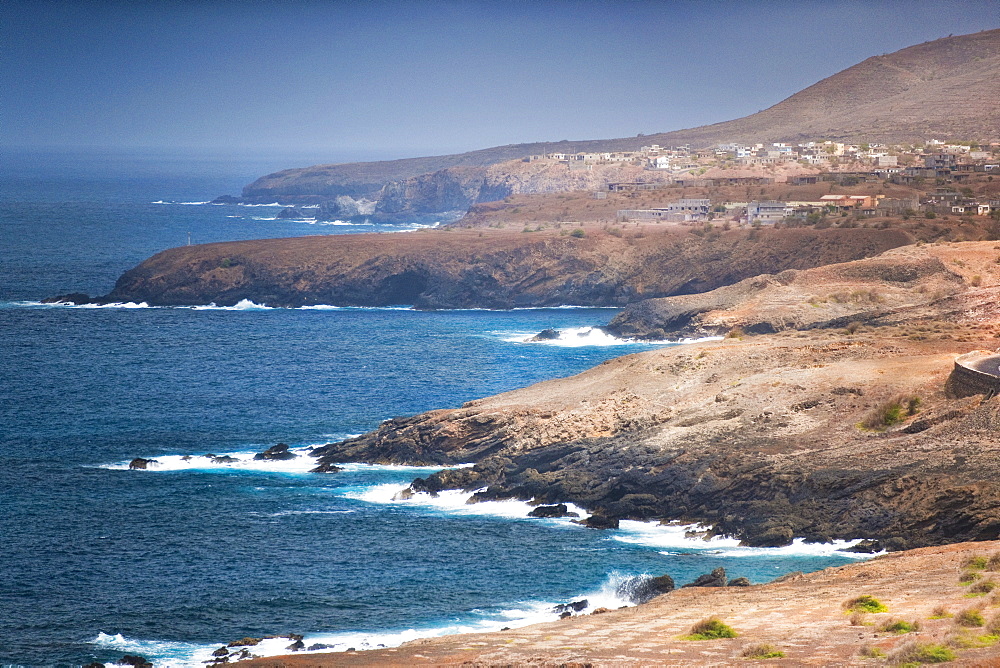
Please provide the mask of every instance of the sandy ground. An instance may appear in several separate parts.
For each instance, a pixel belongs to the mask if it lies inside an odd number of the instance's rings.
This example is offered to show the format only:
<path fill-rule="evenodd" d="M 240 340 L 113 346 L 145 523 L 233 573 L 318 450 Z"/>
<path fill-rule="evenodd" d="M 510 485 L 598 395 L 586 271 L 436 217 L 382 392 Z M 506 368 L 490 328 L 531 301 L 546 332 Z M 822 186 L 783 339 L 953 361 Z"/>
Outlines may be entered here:
<path fill-rule="evenodd" d="M 737 664 L 843 666 L 884 664 L 886 659 L 866 659 L 859 654 L 864 647 L 877 647 L 891 656 L 895 648 L 912 641 L 951 644 L 958 657 L 958 665 L 1000 665 L 1000 646 L 966 647 L 962 645 L 989 644 L 984 628 L 961 629 L 953 618 L 929 619 L 940 605 L 952 614 L 967 608 L 980 608 L 987 621 L 1000 613 L 1000 602 L 993 595 L 970 597 L 968 586 L 958 583 L 964 561 L 973 555 L 989 556 L 1000 549 L 1000 541 L 925 548 L 886 555 L 866 562 L 785 578 L 779 582 L 743 588 L 691 588 L 678 590 L 640 606 L 495 633 L 462 635 L 415 641 L 398 648 L 361 652 L 301 655 L 261 659 L 237 664 L 257 667 L 406 666 L 720 666 Z M 683 640 L 693 624 L 715 614 L 739 632 L 738 638 L 701 641 Z M 889 612 L 865 615 L 861 625 L 843 608 L 845 601 L 862 594 L 874 595 L 889 608 Z M 740 656 L 747 647 L 766 642 L 786 654 L 783 659 L 749 660 Z M 889 618 L 920 622 L 920 632 L 898 635 L 877 631 L 877 627 Z M 1000 578 L 1000 574 L 985 572 L 982 579 Z"/>

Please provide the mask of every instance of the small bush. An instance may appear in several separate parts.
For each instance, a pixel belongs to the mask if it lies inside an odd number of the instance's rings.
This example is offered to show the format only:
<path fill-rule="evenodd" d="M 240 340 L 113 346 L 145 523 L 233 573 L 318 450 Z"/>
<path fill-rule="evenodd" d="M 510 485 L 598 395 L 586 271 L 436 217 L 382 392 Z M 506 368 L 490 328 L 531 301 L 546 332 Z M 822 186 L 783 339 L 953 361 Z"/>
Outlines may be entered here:
<path fill-rule="evenodd" d="M 909 622 L 902 620 L 891 619 L 885 621 L 878 627 L 878 631 L 886 633 L 903 634 L 919 631 L 920 627 L 919 622 Z"/>
<path fill-rule="evenodd" d="M 611 227 L 606 231 L 611 235 L 620 238 L 623 236 L 623 231 L 621 227 Z"/>
<path fill-rule="evenodd" d="M 974 287 L 978 287 L 982 285 L 982 279 L 981 275 L 976 274 L 971 277 L 970 281 L 970 285 Z"/>
<path fill-rule="evenodd" d="M 874 659 L 886 657 L 886 652 L 877 647 L 865 645 L 859 651 L 859 655 L 864 658 L 872 658 Z"/>
<path fill-rule="evenodd" d="M 845 329 L 847 334 L 853 335 L 858 331 L 862 324 L 856 321 L 853 321 L 848 323 Z"/>
<path fill-rule="evenodd" d="M 850 617 L 850 624 L 853 626 L 868 626 L 872 624 L 868 620 L 867 613 L 861 612 L 853 612 Z"/>
<path fill-rule="evenodd" d="M 718 618 L 713 616 L 694 625 L 690 630 L 690 634 L 684 638 L 687 640 L 708 640 L 724 638 L 734 638 L 738 635 L 734 629 L 723 622 Z"/>
<path fill-rule="evenodd" d="M 781 658 L 785 657 L 785 653 L 776 649 L 774 645 L 768 644 L 750 645 L 742 651 L 740 656 L 747 659 L 760 659 Z"/>
<path fill-rule="evenodd" d="M 745 331 L 741 327 L 737 325 L 730 329 L 726 334 L 726 338 L 730 338 L 741 339 L 745 336 Z"/>
<path fill-rule="evenodd" d="M 989 562 L 985 556 L 979 555 L 974 555 L 965 559 L 962 563 L 962 567 L 969 570 L 985 570 Z"/>
<path fill-rule="evenodd" d="M 844 608 L 851 612 L 879 613 L 888 611 L 888 607 L 871 595 L 863 595 L 849 600 L 844 603 Z"/>
<path fill-rule="evenodd" d="M 973 608 L 969 608 L 961 611 L 954 617 L 954 623 L 959 626 L 968 628 L 983 627 L 986 622 L 981 611 Z"/>
<path fill-rule="evenodd" d="M 897 665 L 916 665 L 934 663 L 942 663 L 955 660 L 956 654 L 951 649 L 939 644 L 914 642 L 903 645 L 888 657 L 889 663 Z"/>
<path fill-rule="evenodd" d="M 966 571 L 961 574 L 959 578 L 959 583 L 966 585 L 970 584 L 982 578 L 982 576 L 980 573 L 973 571 Z"/>
<path fill-rule="evenodd" d="M 993 571 L 1000 571 L 1000 552 L 992 554 L 987 561 L 986 566 L 986 570 Z"/>
<path fill-rule="evenodd" d="M 950 618 L 954 616 L 948 609 L 943 606 L 937 606 L 932 612 L 930 619 L 941 619 Z"/>
<path fill-rule="evenodd" d="M 575 238 L 584 238 L 586 235 L 585 231 L 581 228 L 574 228 L 568 235 Z"/>
<path fill-rule="evenodd" d="M 900 395 L 880 404 L 867 414 L 859 426 L 863 429 L 874 431 L 883 431 L 889 427 L 904 421 L 908 417 L 917 413 L 921 402 L 920 398 L 915 396 L 906 396 Z"/>
<path fill-rule="evenodd" d="M 971 585 L 968 590 L 969 594 L 979 596 L 985 595 L 997 588 L 997 583 L 992 580 L 980 580 Z"/>

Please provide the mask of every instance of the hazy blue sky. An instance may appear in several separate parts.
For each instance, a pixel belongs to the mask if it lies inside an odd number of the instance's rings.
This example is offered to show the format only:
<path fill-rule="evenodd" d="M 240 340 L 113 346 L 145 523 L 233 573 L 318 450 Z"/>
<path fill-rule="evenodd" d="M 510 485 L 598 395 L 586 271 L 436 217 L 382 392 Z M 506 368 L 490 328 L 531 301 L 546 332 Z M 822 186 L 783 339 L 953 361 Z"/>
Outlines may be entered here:
<path fill-rule="evenodd" d="M 0 0 L 0 141 L 5 145 L 53 145 L 331 151 L 402 156 L 450 152 L 525 141 L 619 137 L 691 127 L 750 114 L 865 58 L 943 36 L 1000 28 L 1000 4 L 997 0 L 868 2 L 803 0 L 764 2 L 600 2 L 536 1 L 472 2 L 307 2 L 285 1 L 61 2 Z"/>

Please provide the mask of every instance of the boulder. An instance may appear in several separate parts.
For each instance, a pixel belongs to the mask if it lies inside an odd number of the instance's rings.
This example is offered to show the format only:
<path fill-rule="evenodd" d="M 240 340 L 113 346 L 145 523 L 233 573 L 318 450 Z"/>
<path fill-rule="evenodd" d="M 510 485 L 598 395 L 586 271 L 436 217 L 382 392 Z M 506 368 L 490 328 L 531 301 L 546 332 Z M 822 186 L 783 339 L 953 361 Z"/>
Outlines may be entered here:
<path fill-rule="evenodd" d="M 720 567 L 713 570 L 711 573 L 698 576 L 693 582 L 683 585 L 683 587 L 723 587 L 727 586 L 727 576 L 724 568 Z"/>
<path fill-rule="evenodd" d="M 222 195 L 212 200 L 211 204 L 238 204 L 242 201 L 240 198 L 229 195 Z"/>
<path fill-rule="evenodd" d="M 213 652 L 211 656 L 220 657 L 228 657 L 230 652 L 227 647 L 220 647 Z"/>
<path fill-rule="evenodd" d="M 142 470 L 147 469 L 150 464 L 158 464 L 159 462 L 154 459 L 148 459 L 137 457 L 132 460 L 129 464 L 129 469 L 132 470 L 138 469 Z"/>
<path fill-rule="evenodd" d="M 307 217 L 304 213 L 293 207 L 288 207 L 281 210 L 276 216 L 276 218 L 281 219 L 299 219 Z"/>
<path fill-rule="evenodd" d="M 153 664 L 143 657 L 138 655 L 125 655 L 119 659 L 117 663 L 119 665 L 130 665 L 136 668 L 153 668 Z"/>
<path fill-rule="evenodd" d="M 636 577 L 627 579 L 618 586 L 616 592 L 618 597 L 636 604 L 644 603 L 662 594 L 668 593 L 674 590 L 676 586 L 674 580 L 670 575 L 665 574 L 657 577 Z"/>
<path fill-rule="evenodd" d="M 566 504 L 556 504 L 552 505 L 540 505 L 536 507 L 528 513 L 528 517 L 545 518 L 578 517 L 578 513 L 569 512 Z"/>
<path fill-rule="evenodd" d="M 325 649 L 329 649 L 334 646 L 320 643 L 316 643 L 307 647 L 307 651 L 316 651 Z"/>
<path fill-rule="evenodd" d="M 751 586 L 750 580 L 746 577 L 739 577 L 729 581 L 727 586 L 734 587 L 747 587 Z"/>
<path fill-rule="evenodd" d="M 529 342 L 538 342 L 556 340 L 561 338 L 560 332 L 551 328 L 547 328 L 527 340 Z"/>
<path fill-rule="evenodd" d="M 553 612 L 564 614 L 571 614 L 574 612 L 580 612 L 590 605 L 588 599 L 583 599 L 578 601 L 574 601 L 569 603 L 556 605 L 553 609 Z"/>
<path fill-rule="evenodd" d="M 325 462 L 318 465 L 318 466 L 311 470 L 311 472 L 318 473 L 333 473 L 341 471 L 343 467 L 340 467 L 328 462 Z"/>
<path fill-rule="evenodd" d="M 594 514 L 581 521 L 587 528 L 602 529 L 619 529 L 619 522 L 618 518 L 613 518 L 598 514 Z"/>
<path fill-rule="evenodd" d="M 91 303 L 95 301 L 88 295 L 84 293 L 69 293 L 71 294 L 62 295 L 46 298 L 41 300 L 41 303 L 59 303 L 79 305 Z"/>
<path fill-rule="evenodd" d="M 95 661 L 90 663 L 89 663 L 82 666 L 82 668 L 106 668 L 105 664 Z"/>
<path fill-rule="evenodd" d="M 231 456 L 225 455 L 220 456 L 216 456 L 212 458 L 212 462 L 218 464 L 230 463 L 234 463 L 240 461 L 236 458 Z"/>
<path fill-rule="evenodd" d="M 844 550 L 848 552 L 870 554 L 880 552 L 884 549 L 880 541 L 876 540 L 863 540 Z"/>
<path fill-rule="evenodd" d="M 273 461 L 294 459 L 298 456 L 293 453 L 289 452 L 289 445 L 282 443 L 280 443 L 260 453 L 255 454 L 254 459 L 257 460 L 268 460 Z"/>
<path fill-rule="evenodd" d="M 305 645 L 302 639 L 298 639 L 284 649 L 291 651 L 299 651 L 305 649 Z"/>
<path fill-rule="evenodd" d="M 260 643 L 262 639 L 261 638 L 245 637 L 245 638 L 228 643 L 228 647 L 235 647 L 254 646 Z"/>

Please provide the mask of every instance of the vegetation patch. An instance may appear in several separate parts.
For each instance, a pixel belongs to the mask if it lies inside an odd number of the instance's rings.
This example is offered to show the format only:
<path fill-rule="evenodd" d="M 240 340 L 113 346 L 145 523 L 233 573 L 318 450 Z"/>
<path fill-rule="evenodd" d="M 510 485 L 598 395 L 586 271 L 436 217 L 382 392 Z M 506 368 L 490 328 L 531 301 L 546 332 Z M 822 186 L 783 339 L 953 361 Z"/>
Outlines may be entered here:
<path fill-rule="evenodd" d="M 907 418 L 914 415 L 918 412 L 921 401 L 920 397 L 900 395 L 880 404 L 867 414 L 859 424 L 860 428 L 871 431 L 883 431 L 889 427 L 902 422 Z"/>
<path fill-rule="evenodd" d="M 690 630 L 690 634 L 682 639 L 694 641 L 711 640 L 725 638 L 734 638 L 738 636 L 737 632 L 718 618 L 713 616 L 694 625 Z"/>
<path fill-rule="evenodd" d="M 768 644 L 759 644 L 749 646 L 741 652 L 741 657 L 748 659 L 760 659 L 783 658 L 785 653 L 777 649 L 774 645 Z"/>
<path fill-rule="evenodd" d="M 904 620 L 890 619 L 879 625 L 878 631 L 886 633 L 891 633 L 899 635 L 919 631 L 920 627 L 919 622 L 909 622 Z"/>
<path fill-rule="evenodd" d="M 955 624 L 962 627 L 972 628 L 984 626 L 986 622 L 981 611 L 974 608 L 970 608 L 961 611 L 955 616 L 954 621 Z"/>
<path fill-rule="evenodd" d="M 951 618 L 954 616 L 948 609 L 943 606 L 938 606 L 933 610 L 929 619 L 940 619 Z"/>
<path fill-rule="evenodd" d="M 982 576 L 980 573 L 973 571 L 966 571 L 960 575 L 959 579 L 959 583 L 966 585 L 973 583 L 982 578 Z"/>
<path fill-rule="evenodd" d="M 968 570 L 977 571 L 985 570 L 989 563 L 986 557 L 981 555 L 975 555 L 967 558 L 962 562 L 962 567 Z"/>
<path fill-rule="evenodd" d="M 979 580 L 970 586 L 966 595 L 970 597 L 980 596 L 984 596 L 997 588 L 997 583 L 992 580 Z"/>
<path fill-rule="evenodd" d="M 875 659 L 884 658 L 887 656 L 885 651 L 878 647 L 872 646 L 863 646 L 859 651 L 859 657 Z"/>
<path fill-rule="evenodd" d="M 876 598 L 870 595 L 863 595 L 848 600 L 843 604 L 845 609 L 850 612 L 875 613 L 887 612 L 888 608 Z"/>
<path fill-rule="evenodd" d="M 905 644 L 891 654 L 888 658 L 890 664 L 905 666 L 917 666 L 924 664 L 942 663 L 955 660 L 956 656 L 955 652 L 949 648 L 941 644 L 913 642 Z"/>
<path fill-rule="evenodd" d="M 986 563 L 986 570 L 993 571 L 1000 571 L 1000 551 L 990 556 Z"/>

